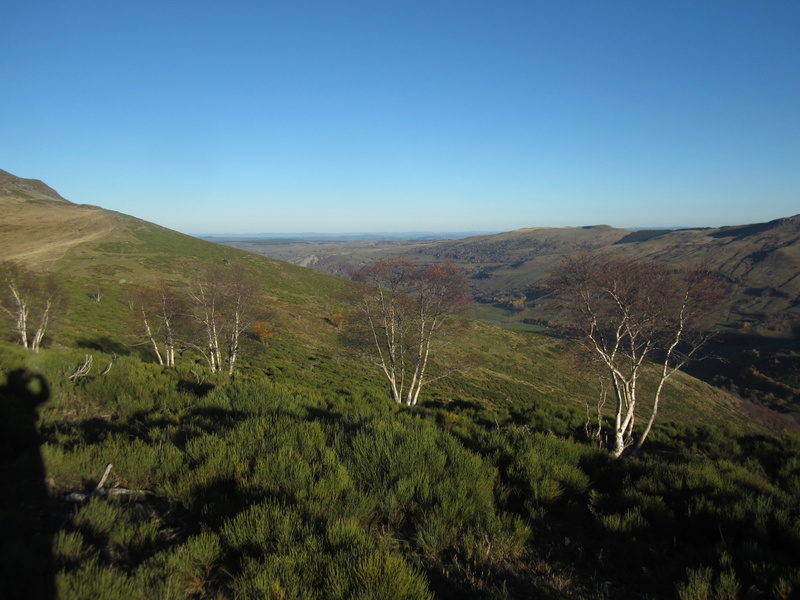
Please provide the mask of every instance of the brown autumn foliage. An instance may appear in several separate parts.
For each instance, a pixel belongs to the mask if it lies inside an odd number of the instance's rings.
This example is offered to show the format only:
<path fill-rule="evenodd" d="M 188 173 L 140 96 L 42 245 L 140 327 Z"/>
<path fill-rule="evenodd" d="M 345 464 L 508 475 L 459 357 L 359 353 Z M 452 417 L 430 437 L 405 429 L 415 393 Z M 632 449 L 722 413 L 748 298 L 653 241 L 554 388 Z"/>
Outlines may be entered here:
<path fill-rule="evenodd" d="M 253 325 L 253 330 L 258 340 L 262 342 L 266 342 L 270 338 L 274 337 L 275 333 L 268 323 L 264 321 L 256 321 Z"/>
<path fill-rule="evenodd" d="M 331 316 L 329 320 L 338 330 L 346 326 L 350 322 L 345 315 L 341 313 L 336 313 Z"/>

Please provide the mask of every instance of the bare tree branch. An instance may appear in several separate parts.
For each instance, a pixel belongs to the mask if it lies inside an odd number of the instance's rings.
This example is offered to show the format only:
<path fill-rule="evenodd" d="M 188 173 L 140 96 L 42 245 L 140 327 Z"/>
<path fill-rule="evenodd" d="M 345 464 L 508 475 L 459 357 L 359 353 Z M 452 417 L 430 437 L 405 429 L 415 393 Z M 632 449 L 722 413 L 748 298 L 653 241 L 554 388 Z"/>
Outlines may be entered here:
<path fill-rule="evenodd" d="M 62 312 L 66 306 L 66 297 L 54 275 L 39 275 L 11 261 L 0 263 L 0 310 L 12 319 L 19 343 L 24 347 L 38 352 L 54 316 Z"/>
<path fill-rule="evenodd" d="M 355 303 L 361 314 L 368 340 L 367 345 L 372 348 L 370 361 L 379 367 L 389 383 L 391 397 L 398 404 L 415 405 L 424 386 L 453 372 L 441 373 L 433 377 L 429 373 L 431 356 L 438 340 L 442 335 L 449 315 L 466 309 L 471 301 L 462 272 L 452 265 L 433 265 L 423 269 L 408 259 L 396 258 L 383 260 L 362 268 L 353 277 L 364 285 Z"/>
<path fill-rule="evenodd" d="M 565 257 L 550 277 L 550 289 L 561 299 L 573 337 L 583 344 L 609 371 L 615 398 L 613 457 L 621 456 L 627 448 L 635 444 L 634 454 L 638 452 L 649 434 L 656 417 L 663 388 L 674 373 L 692 360 L 711 336 L 700 327 L 700 318 L 710 313 L 722 299 L 720 279 L 707 269 L 697 266 L 675 274 L 659 263 L 601 254 L 595 255 L 582 251 Z M 650 363 L 658 364 L 659 369 L 652 409 L 645 427 L 638 440 L 634 440 L 634 432 L 639 378 Z"/>

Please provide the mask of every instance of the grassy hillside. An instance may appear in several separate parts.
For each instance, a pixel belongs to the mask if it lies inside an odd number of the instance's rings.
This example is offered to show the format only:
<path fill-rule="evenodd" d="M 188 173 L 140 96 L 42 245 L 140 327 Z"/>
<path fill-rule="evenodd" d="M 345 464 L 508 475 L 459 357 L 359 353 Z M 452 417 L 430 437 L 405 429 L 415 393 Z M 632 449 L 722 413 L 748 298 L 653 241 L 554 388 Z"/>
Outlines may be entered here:
<path fill-rule="evenodd" d="M 47 205 L 51 225 L 45 228 L 38 223 L 40 200 L 6 196 L 0 199 L 4 210 L 13 211 L 19 225 L 14 232 L 31 245 L 55 243 L 73 221 L 73 210 L 92 211 L 101 227 L 86 226 L 57 257 L 43 262 L 35 252 L 26 257 L 13 254 L 15 248 L 4 238 L 0 258 L 13 259 L 59 275 L 70 295 L 70 311 L 59 320 L 52 344 L 57 347 L 70 347 L 135 353 L 149 360 L 148 351 L 134 335 L 135 319 L 124 300 L 132 285 L 165 279 L 183 287 L 208 264 L 242 263 L 252 270 L 260 286 L 260 303 L 279 333 L 273 345 L 296 345 L 327 360 L 347 365 L 347 369 L 370 373 L 380 382 L 379 374 L 349 356 L 353 353 L 340 346 L 340 332 L 329 320 L 330 315 L 351 310 L 343 299 L 349 282 L 319 272 L 184 235 L 135 218 L 95 207 L 84 207 L 60 200 Z M 480 391 L 489 380 L 498 379 L 520 388 L 513 396 L 553 394 L 560 402 L 564 393 L 550 379 L 566 372 L 576 384 L 567 393 L 569 403 L 579 408 L 596 398 L 597 376 L 583 371 L 557 340 L 509 332 L 475 322 L 465 322 L 444 354 L 473 366 L 457 377 L 444 381 L 435 394 L 446 394 L 448 389 L 467 390 L 464 401 L 497 402 L 495 395 Z M 732 400 L 715 391 L 698 388 L 699 394 L 681 394 L 704 415 L 703 405 L 714 406 L 707 414 L 714 414 L 722 405 L 725 419 L 746 426 L 748 420 Z M 583 229 L 586 240 L 601 234 L 615 240 L 620 231 L 602 227 Z M 251 354 L 269 352 L 254 342 L 245 352 L 245 361 Z M 549 243 L 559 244 L 564 232 L 554 229 Z M 568 378 L 561 376 L 561 386 L 567 385 Z"/>
<path fill-rule="evenodd" d="M 618 598 L 702 597 L 705 588 L 735 599 L 742 588 L 760 590 L 775 598 L 791 598 L 800 588 L 794 557 L 800 549 L 796 496 L 800 489 L 800 446 L 795 436 L 768 437 L 719 423 L 730 399 L 711 399 L 700 418 L 687 403 L 675 421 L 662 420 L 643 459 L 615 462 L 581 435 L 585 415 L 572 404 L 589 380 L 543 369 L 556 348 L 526 347 L 539 370 L 499 374 L 494 363 L 439 390 L 415 409 L 397 409 L 372 375 L 292 343 L 280 343 L 258 357 L 232 381 L 209 380 L 197 387 L 192 364 L 166 370 L 135 357 L 92 350 L 97 369 L 73 383 L 65 377 L 85 357 L 86 349 L 50 349 L 34 355 L 7 344 L 2 345 L 4 450 L 3 521 L 2 580 L 9 597 L 49 597 L 54 587 L 60 598 L 466 598 L 601 598 L 610 585 Z M 19 404 L 44 400 L 36 425 Z M 678 388 L 679 397 L 703 385 L 686 379 Z M 515 342 L 517 334 L 504 331 L 500 341 Z"/>
<path fill-rule="evenodd" d="M 20 178 L 0 169 L 0 195 L 28 199 L 51 200 L 67 202 L 58 192 L 40 180 Z"/>
<path fill-rule="evenodd" d="M 701 364 L 692 371 L 706 380 L 800 422 L 800 356 L 796 341 L 800 331 L 800 215 L 765 223 L 705 229 L 627 231 L 606 226 L 555 228 L 534 228 L 448 241 L 370 244 L 339 242 L 334 244 L 302 243 L 260 245 L 250 240 L 246 246 L 261 254 L 275 255 L 328 272 L 347 273 L 352 266 L 388 256 L 409 256 L 426 263 L 453 261 L 470 274 L 473 292 L 478 301 L 472 316 L 486 322 L 518 331 L 547 332 L 549 322 L 558 321 L 544 283 L 562 254 L 581 249 L 662 261 L 678 270 L 692 263 L 703 263 L 723 274 L 731 293 L 729 299 L 708 321 L 708 326 L 720 332 L 712 351 L 725 360 Z"/>
<path fill-rule="evenodd" d="M 0 205 L 3 211 L 3 218 L 0 224 L 0 257 L 46 268 L 63 257 L 68 250 L 78 245 L 102 238 L 114 230 L 114 214 L 96 207 L 72 204 L 39 182 L 28 180 L 19 180 L 0 170 Z"/>
<path fill-rule="evenodd" d="M 471 269 L 474 277 L 476 290 L 485 295 L 527 295 L 535 298 L 539 287 L 562 254 L 579 248 L 616 253 L 657 260 L 676 267 L 693 263 L 705 263 L 720 271 L 735 287 L 727 321 L 751 320 L 786 329 L 788 315 L 800 316 L 796 300 L 800 292 L 800 215 L 767 223 L 723 228 L 668 231 L 628 231 L 601 226 L 597 227 L 550 229 L 525 229 L 502 234 L 435 243 L 408 250 L 426 260 L 450 259 Z"/>
<path fill-rule="evenodd" d="M 424 262 L 454 261 L 470 273 L 475 294 L 489 303 L 502 299 L 527 297 L 532 303 L 540 296 L 542 283 L 562 254 L 579 249 L 617 253 L 658 260 L 677 267 L 701 262 L 719 270 L 734 287 L 734 296 L 719 320 L 734 326 L 749 322 L 776 331 L 787 331 L 792 321 L 800 316 L 797 300 L 800 293 L 800 215 L 764 223 L 716 228 L 673 230 L 625 230 L 604 226 L 522 229 L 499 234 L 478 236 L 455 240 L 422 242 L 410 241 L 317 243 L 310 240 L 225 240 L 227 244 L 242 247 L 267 256 L 273 256 L 328 272 L 346 273 L 352 266 L 386 256 L 405 255 L 415 257 Z"/>
<path fill-rule="evenodd" d="M 420 406 L 406 410 L 391 403 L 379 372 L 351 347 L 329 317 L 348 310 L 346 280 L 185 236 L 125 215 L 6 191 L 0 207 L 16 214 L 19 235 L 32 240 L 29 254 L 15 257 L 36 269 L 56 273 L 70 295 L 70 306 L 40 353 L 26 352 L 8 337 L 0 341 L 0 402 L 3 448 L 0 519 L 4 534 L 0 560 L 4 597 L 79 598 L 566 598 L 737 598 L 745 589 L 785 599 L 800 592 L 800 574 L 793 559 L 800 551 L 800 444 L 793 434 L 770 434 L 738 400 L 683 374 L 668 389 L 657 428 L 643 458 L 614 462 L 584 434 L 587 411 L 599 398 L 599 373 L 559 340 L 461 319 L 437 360 L 462 367 L 458 373 L 426 389 Z M 259 283 L 258 305 L 277 334 L 265 341 L 248 335 L 235 376 L 211 372 L 189 347 L 180 354 L 175 368 L 161 368 L 138 332 L 125 298 L 132 285 L 163 279 L 182 290 L 209 265 L 244 264 Z M 96 216 L 67 234 L 76 210 Z M 36 240 L 61 244 L 58 252 L 36 254 Z M 48 202 L 49 228 L 39 228 L 40 202 Z M 93 365 L 86 375 L 69 378 L 89 355 Z M 0 259 L 17 251 L 3 237 Z"/>

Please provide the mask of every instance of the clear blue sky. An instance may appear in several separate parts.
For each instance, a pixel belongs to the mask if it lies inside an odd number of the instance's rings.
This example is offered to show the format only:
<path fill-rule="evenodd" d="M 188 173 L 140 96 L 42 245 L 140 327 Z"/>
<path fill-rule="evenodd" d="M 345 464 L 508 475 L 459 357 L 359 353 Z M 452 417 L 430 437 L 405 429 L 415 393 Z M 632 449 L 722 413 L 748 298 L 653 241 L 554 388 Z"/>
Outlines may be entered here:
<path fill-rule="evenodd" d="M 101 205 L 189 233 L 264 232 L 475 231 L 607 223 L 618 227 L 719 225 L 757 222 L 800 213 L 800 0 L 712 0 L 467 1 L 175 1 L 3 0 L 0 11 L 0 168 L 19 176 L 42 179 L 72 201 Z"/>

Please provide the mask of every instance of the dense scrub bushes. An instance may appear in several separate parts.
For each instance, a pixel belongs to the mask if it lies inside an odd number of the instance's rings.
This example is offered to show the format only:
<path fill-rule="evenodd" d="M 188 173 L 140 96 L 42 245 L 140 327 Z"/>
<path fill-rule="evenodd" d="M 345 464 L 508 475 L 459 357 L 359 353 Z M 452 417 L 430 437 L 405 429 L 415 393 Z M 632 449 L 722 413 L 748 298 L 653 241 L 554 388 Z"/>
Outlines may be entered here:
<path fill-rule="evenodd" d="M 3 407 L 6 428 L 24 426 L 25 413 L 8 408 L 32 398 L 10 384 L 11 372 L 42 373 L 50 399 L 41 407 L 34 446 L 7 451 L 3 471 L 23 480 L 36 459 L 43 461 L 50 488 L 48 493 L 21 492 L 9 483 L 0 491 L 27 507 L 26 512 L 4 503 L 2 517 L 9 539 L 0 558 L 10 598 L 37 579 L 50 576 L 61 598 L 531 598 L 744 598 L 759 593 L 768 598 L 791 598 L 800 593 L 800 506 L 800 441 L 795 437 L 740 436 L 729 428 L 663 424 L 640 460 L 616 461 L 584 439 L 580 412 L 536 398 L 535 402 L 491 400 L 491 409 L 471 402 L 430 402 L 412 409 L 399 409 L 370 387 L 346 389 L 337 378 L 326 393 L 323 380 L 303 386 L 303 379 L 274 381 L 260 376 L 215 382 L 200 394 L 181 384 L 190 372 L 167 372 L 129 357 L 118 358 L 107 375 L 93 374 L 71 383 L 64 378 L 65 369 L 81 359 L 80 353 L 45 351 L 33 359 L 12 352 L 4 354 Z M 114 464 L 105 489 L 147 490 L 148 495 L 98 495 L 78 504 L 64 501 L 68 492 L 93 490 L 107 463 Z M 22 560 L 36 551 L 42 560 Z"/>

